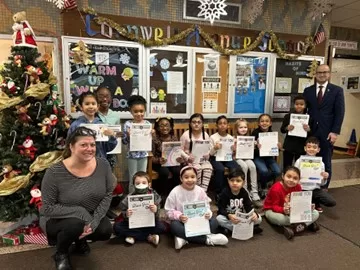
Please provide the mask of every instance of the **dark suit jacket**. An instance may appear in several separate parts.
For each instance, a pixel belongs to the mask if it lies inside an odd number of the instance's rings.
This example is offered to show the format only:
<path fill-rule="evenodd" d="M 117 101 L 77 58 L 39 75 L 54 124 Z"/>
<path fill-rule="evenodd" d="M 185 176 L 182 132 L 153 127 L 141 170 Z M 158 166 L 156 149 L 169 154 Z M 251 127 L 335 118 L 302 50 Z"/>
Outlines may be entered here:
<path fill-rule="evenodd" d="M 323 139 L 327 137 L 330 132 L 340 134 L 342 124 L 344 116 L 345 110 L 344 93 L 342 88 L 334 84 L 328 83 L 327 88 L 325 89 L 322 101 L 320 105 L 318 105 L 316 93 L 316 86 L 315 84 L 305 89 L 303 95 L 306 101 L 308 113 L 312 119 L 311 131 L 313 135 Z"/>

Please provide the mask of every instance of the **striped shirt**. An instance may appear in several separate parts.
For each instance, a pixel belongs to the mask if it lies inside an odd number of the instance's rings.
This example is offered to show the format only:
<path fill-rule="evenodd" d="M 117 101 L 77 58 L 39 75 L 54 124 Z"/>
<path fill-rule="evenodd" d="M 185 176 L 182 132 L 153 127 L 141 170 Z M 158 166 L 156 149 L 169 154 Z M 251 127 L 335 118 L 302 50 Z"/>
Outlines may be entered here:
<path fill-rule="evenodd" d="M 93 231 L 97 228 L 101 220 L 106 214 L 110 206 L 115 179 L 113 175 L 109 164 L 106 159 L 100 158 L 96 158 L 96 167 L 94 171 L 90 176 L 81 178 L 77 177 L 67 170 L 63 162 L 58 163 L 48 169 L 43 177 L 41 188 L 43 205 L 40 210 L 40 226 L 46 234 L 46 222 L 50 219 L 77 218 L 83 220 L 86 224 L 90 224 Z"/>

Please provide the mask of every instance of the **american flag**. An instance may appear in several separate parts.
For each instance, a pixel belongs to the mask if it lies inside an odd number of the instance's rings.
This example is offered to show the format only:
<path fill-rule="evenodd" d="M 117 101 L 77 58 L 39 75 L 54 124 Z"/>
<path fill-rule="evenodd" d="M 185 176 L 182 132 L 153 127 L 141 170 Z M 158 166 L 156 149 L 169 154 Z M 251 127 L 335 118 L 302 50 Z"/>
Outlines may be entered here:
<path fill-rule="evenodd" d="M 315 35 L 314 40 L 314 44 L 316 45 L 322 43 L 324 40 L 325 42 L 325 30 L 321 22 L 320 24 Z"/>
<path fill-rule="evenodd" d="M 77 7 L 76 0 L 67 0 L 64 2 L 64 6 L 63 10 L 69 10 L 73 9 Z"/>

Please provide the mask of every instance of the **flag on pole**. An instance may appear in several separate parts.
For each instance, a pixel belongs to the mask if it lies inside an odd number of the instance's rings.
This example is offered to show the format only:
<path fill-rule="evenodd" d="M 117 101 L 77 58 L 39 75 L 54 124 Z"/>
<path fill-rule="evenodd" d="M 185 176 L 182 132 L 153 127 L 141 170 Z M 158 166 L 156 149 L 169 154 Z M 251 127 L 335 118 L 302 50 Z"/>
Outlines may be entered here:
<path fill-rule="evenodd" d="M 64 5 L 63 11 L 64 10 L 69 10 L 73 9 L 77 7 L 76 0 L 65 0 Z"/>
<path fill-rule="evenodd" d="M 323 42 L 324 40 L 325 42 L 325 30 L 322 24 L 321 22 L 314 37 L 314 44 L 317 45 Z"/>

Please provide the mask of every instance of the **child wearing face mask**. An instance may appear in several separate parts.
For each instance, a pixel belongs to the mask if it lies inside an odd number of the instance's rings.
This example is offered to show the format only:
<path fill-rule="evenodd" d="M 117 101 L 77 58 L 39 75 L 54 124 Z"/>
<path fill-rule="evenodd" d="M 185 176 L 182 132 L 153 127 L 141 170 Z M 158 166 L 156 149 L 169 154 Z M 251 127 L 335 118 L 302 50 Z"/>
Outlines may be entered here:
<path fill-rule="evenodd" d="M 180 249 L 189 242 L 201 244 L 205 244 L 210 246 L 219 245 L 226 245 L 228 241 L 227 237 L 222 234 L 215 234 L 218 224 L 216 220 L 212 215 L 209 205 L 208 204 L 207 210 L 204 216 L 205 219 L 209 220 L 211 234 L 192 237 L 186 237 L 185 232 L 185 224 L 188 220 L 188 217 L 184 215 L 183 205 L 187 202 L 191 203 L 192 202 L 203 201 L 210 202 L 210 199 L 202 188 L 196 185 L 197 179 L 197 172 L 195 168 L 191 166 L 181 168 L 180 175 L 181 184 L 174 188 L 170 193 L 165 204 L 165 208 L 167 216 L 171 221 L 170 225 L 171 231 L 175 238 L 175 249 Z"/>
<path fill-rule="evenodd" d="M 164 224 L 159 221 L 158 217 L 159 207 L 161 200 L 161 198 L 155 190 L 151 189 L 150 184 L 150 178 L 148 174 L 142 171 L 139 171 L 133 176 L 133 180 L 135 191 L 126 196 L 121 203 L 120 206 L 124 220 L 114 224 L 114 230 L 115 234 L 119 237 L 125 238 L 125 242 L 132 245 L 137 241 L 147 241 L 152 244 L 156 246 L 159 244 L 159 235 L 165 232 L 166 228 Z M 154 194 L 154 204 L 150 205 L 149 210 L 155 214 L 155 227 L 145 227 L 141 228 L 129 229 L 129 218 L 133 212 L 128 206 L 128 195 L 138 195 L 141 194 Z"/>

